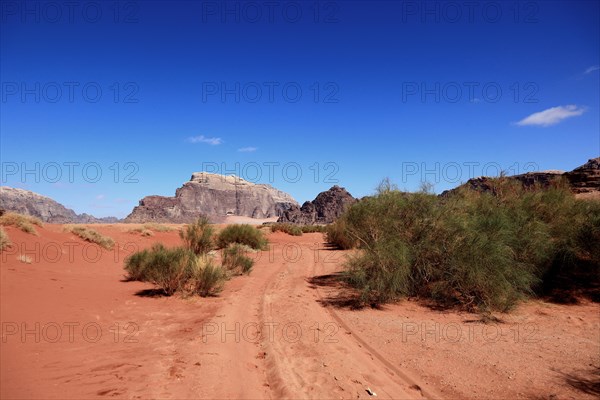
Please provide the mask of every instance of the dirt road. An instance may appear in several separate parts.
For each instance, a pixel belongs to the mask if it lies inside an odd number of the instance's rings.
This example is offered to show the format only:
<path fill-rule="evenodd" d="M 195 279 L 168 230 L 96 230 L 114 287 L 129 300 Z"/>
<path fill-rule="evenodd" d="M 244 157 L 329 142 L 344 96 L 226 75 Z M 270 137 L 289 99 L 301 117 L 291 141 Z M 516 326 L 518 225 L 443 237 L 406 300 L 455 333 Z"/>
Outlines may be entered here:
<path fill-rule="evenodd" d="M 206 348 L 219 355 L 207 360 L 208 373 L 214 383 L 205 393 L 220 398 L 262 397 L 281 398 L 368 398 L 373 396 L 368 390 L 382 398 L 421 398 L 425 395 L 432 397 L 431 389 L 388 362 L 345 324 L 332 309 L 323 307 L 318 301 L 320 297 L 319 288 L 309 282 L 314 276 L 329 273 L 326 268 L 333 254 L 324 248 L 320 234 L 306 234 L 300 239 L 280 233 L 270 236 L 271 251 L 261 254 L 253 273 L 218 312 L 217 316 L 205 324 L 203 339 Z"/>

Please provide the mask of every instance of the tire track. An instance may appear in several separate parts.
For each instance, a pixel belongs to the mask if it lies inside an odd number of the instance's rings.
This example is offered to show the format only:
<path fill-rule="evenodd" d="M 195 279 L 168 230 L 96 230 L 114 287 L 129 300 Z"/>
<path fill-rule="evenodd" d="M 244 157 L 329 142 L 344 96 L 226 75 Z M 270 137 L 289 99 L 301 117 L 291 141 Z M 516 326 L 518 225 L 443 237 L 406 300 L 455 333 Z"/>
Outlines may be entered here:
<path fill-rule="evenodd" d="M 424 391 L 418 381 L 388 361 L 362 338 L 357 335 L 333 309 L 321 306 L 318 301 L 324 297 L 321 291 L 309 288 L 307 279 L 324 270 L 323 262 L 314 260 L 311 245 L 317 237 L 322 249 L 322 236 L 318 234 L 306 234 L 299 238 L 277 236 L 274 245 L 293 242 L 301 249 L 298 259 L 292 262 L 277 254 L 273 262 L 282 265 L 265 288 L 259 314 L 261 323 L 273 323 L 281 330 L 275 330 L 275 339 L 263 338 L 263 347 L 266 352 L 266 375 L 273 395 L 278 398 L 370 398 L 367 388 L 376 392 L 379 398 L 434 398 L 439 397 L 429 391 Z M 290 338 L 290 326 L 301 332 Z M 331 326 L 341 328 L 331 335 Z"/>

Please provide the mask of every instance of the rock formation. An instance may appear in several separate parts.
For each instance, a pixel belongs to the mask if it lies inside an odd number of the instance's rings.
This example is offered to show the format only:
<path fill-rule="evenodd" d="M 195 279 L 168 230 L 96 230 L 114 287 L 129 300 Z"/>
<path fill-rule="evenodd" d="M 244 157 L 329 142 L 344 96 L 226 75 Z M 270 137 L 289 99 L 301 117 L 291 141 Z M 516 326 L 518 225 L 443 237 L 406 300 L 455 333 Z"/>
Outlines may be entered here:
<path fill-rule="evenodd" d="M 8 212 L 15 212 L 20 214 L 29 215 L 38 218 L 44 222 L 51 223 L 87 223 L 116 222 L 119 220 L 113 217 L 103 218 L 96 218 L 87 214 L 76 214 L 73 210 L 68 208 L 48 197 L 26 190 L 4 186 L 0 188 L 0 208 Z"/>
<path fill-rule="evenodd" d="M 580 194 L 596 192 L 600 192 L 600 157 L 588 160 L 588 162 L 572 171 L 565 174 L 569 182 L 574 193 Z"/>
<path fill-rule="evenodd" d="M 311 224 L 328 224 L 334 222 L 343 212 L 346 208 L 357 201 L 347 190 L 336 185 L 331 188 L 327 191 L 321 193 L 312 201 L 305 202 L 302 207 L 294 206 L 287 210 L 283 214 L 278 220 L 278 222 L 298 224 L 306 225 Z"/>
<path fill-rule="evenodd" d="M 293 206 L 297 206 L 297 202 L 288 194 L 278 190 L 269 185 L 252 183 L 236 176 L 227 176 L 202 172 L 193 174 L 190 180 L 181 187 L 177 189 L 174 197 L 156 196 L 150 196 L 144 197 L 125 220 L 125 222 L 159 222 L 188 223 L 193 221 L 200 215 L 207 215 L 214 223 L 229 215 L 244 216 L 256 218 L 262 218 L 277 217 Z"/>
<path fill-rule="evenodd" d="M 586 163 L 570 172 L 553 170 L 537 172 L 531 172 L 518 175 L 509 176 L 506 178 L 520 181 L 526 187 L 531 187 L 536 184 L 546 188 L 553 180 L 563 178 L 567 181 L 572 191 L 577 195 L 600 194 L 600 158 L 591 159 Z M 494 178 L 486 177 L 480 177 L 467 180 L 469 181 L 458 187 L 463 187 L 484 192 L 489 192 L 493 191 L 493 184 Z M 457 188 L 442 192 L 441 196 L 446 196 L 454 192 Z"/>

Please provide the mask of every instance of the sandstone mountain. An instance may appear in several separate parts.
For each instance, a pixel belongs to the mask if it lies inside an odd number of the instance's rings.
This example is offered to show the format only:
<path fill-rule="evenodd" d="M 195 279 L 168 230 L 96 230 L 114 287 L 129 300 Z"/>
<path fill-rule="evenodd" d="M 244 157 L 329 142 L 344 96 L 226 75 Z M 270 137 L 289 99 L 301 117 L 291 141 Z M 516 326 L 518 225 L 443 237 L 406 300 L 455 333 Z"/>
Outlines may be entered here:
<path fill-rule="evenodd" d="M 327 191 L 321 193 L 312 201 L 305 202 L 302 207 L 294 206 L 287 210 L 283 214 L 278 220 L 278 222 L 307 225 L 308 224 L 328 224 L 334 222 L 343 212 L 346 208 L 357 201 L 347 190 L 336 185 L 331 188 Z"/>
<path fill-rule="evenodd" d="M 48 197 L 26 190 L 4 186 L 0 188 L 0 209 L 8 211 L 36 217 L 44 222 L 53 223 L 85 223 L 118 222 L 118 219 L 113 217 L 101 218 L 96 218 L 88 214 L 76 214 L 73 210 L 68 208 Z"/>
<path fill-rule="evenodd" d="M 554 179 L 563 178 L 567 181 L 573 193 L 580 197 L 596 198 L 600 196 L 600 157 L 589 160 L 583 165 L 569 172 L 550 170 L 552 171 L 531 172 L 523 174 L 510 176 L 506 178 L 516 180 L 520 182 L 526 187 L 530 187 L 534 185 L 548 186 Z M 479 177 L 468 180 L 465 184 L 458 187 L 466 187 L 470 189 L 487 192 L 493 190 L 491 184 L 494 178 L 486 177 Z M 445 196 L 452 193 L 455 189 L 442 192 L 441 196 Z"/>
<path fill-rule="evenodd" d="M 267 184 L 255 184 L 233 175 L 227 176 L 202 172 L 193 174 L 190 180 L 181 187 L 177 189 L 174 197 L 156 196 L 150 196 L 144 197 L 125 220 L 125 222 L 157 222 L 188 223 L 194 221 L 201 214 L 208 216 L 213 222 L 218 222 L 228 215 L 244 216 L 255 218 L 264 218 L 277 217 L 290 208 L 298 204 L 289 194 L 278 190 Z"/>
<path fill-rule="evenodd" d="M 572 171 L 565 174 L 571 186 L 573 192 L 581 195 L 595 193 L 600 193 L 600 157 L 588 160 L 588 162 Z"/>

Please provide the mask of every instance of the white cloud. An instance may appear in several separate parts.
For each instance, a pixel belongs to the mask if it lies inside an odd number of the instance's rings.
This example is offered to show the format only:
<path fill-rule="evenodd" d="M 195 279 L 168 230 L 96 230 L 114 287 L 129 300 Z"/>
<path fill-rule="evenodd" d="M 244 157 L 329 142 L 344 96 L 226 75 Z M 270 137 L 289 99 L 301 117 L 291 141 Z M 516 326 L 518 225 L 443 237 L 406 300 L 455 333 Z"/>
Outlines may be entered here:
<path fill-rule="evenodd" d="M 258 149 L 255 147 L 243 147 L 238 149 L 238 152 L 254 152 Z"/>
<path fill-rule="evenodd" d="M 96 196 L 96 199 L 98 200 L 102 200 L 106 197 L 105 196 L 104 194 L 100 194 Z"/>
<path fill-rule="evenodd" d="M 188 142 L 193 143 L 204 143 L 212 145 L 219 145 L 223 143 L 223 140 L 220 138 L 212 138 L 206 137 L 203 135 L 199 135 L 201 136 L 189 137 L 187 140 Z"/>
<path fill-rule="evenodd" d="M 586 69 L 584 73 L 587 74 L 592 73 L 592 72 L 600 70 L 600 66 L 598 65 L 594 65 L 596 66 L 592 66 Z"/>
<path fill-rule="evenodd" d="M 588 110 L 584 107 L 578 107 L 575 105 L 567 105 L 563 106 L 553 107 L 530 115 L 516 123 L 518 126 L 541 126 L 545 127 L 557 124 L 565 119 L 573 117 L 580 116 Z"/>

